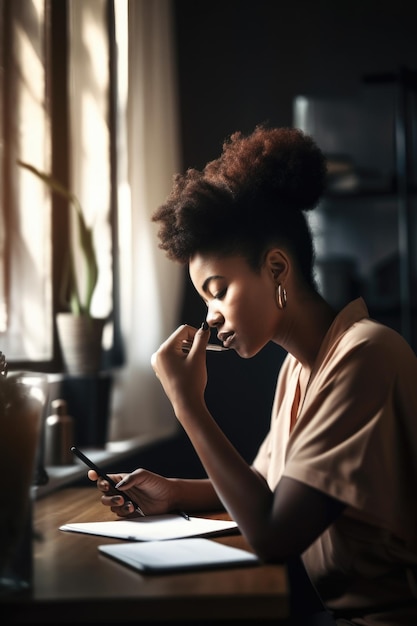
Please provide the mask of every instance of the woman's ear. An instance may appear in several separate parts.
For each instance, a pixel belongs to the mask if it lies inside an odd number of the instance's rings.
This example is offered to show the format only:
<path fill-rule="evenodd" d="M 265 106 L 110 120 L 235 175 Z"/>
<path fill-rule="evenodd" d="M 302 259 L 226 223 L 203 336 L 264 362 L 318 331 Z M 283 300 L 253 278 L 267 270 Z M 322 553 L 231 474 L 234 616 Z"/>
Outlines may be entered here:
<path fill-rule="evenodd" d="M 284 283 L 288 275 L 289 269 L 289 260 L 287 254 L 278 248 L 274 248 L 269 250 L 266 256 L 265 263 L 266 267 L 270 272 L 273 278 L 275 283 Z"/>

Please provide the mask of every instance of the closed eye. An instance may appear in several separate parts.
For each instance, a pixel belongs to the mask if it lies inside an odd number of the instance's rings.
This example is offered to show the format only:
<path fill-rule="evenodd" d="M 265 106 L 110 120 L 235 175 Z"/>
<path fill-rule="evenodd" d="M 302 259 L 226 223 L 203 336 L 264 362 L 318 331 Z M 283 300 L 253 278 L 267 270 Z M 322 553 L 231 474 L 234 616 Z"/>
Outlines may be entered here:
<path fill-rule="evenodd" d="M 223 289 L 221 290 L 215 294 L 214 295 L 214 299 L 220 300 L 223 299 L 226 294 L 227 290 L 228 289 Z"/>

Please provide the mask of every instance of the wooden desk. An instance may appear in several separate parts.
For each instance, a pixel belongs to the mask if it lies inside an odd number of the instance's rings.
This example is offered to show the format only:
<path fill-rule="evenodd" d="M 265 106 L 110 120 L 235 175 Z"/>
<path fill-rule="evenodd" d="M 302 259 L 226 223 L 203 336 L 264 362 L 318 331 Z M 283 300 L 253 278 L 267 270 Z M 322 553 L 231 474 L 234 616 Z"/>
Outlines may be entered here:
<path fill-rule="evenodd" d="M 111 560 L 98 553 L 97 545 L 107 543 L 114 543 L 118 540 L 59 531 L 59 526 L 67 522 L 93 521 L 115 518 L 100 502 L 97 490 L 93 487 L 65 488 L 34 503 L 34 528 L 39 537 L 34 542 L 34 588 L 30 597 L 9 599 L 0 604 L 0 614 L 4 613 L 7 605 L 10 624 L 50 624 L 54 623 L 101 624 L 127 624 L 136 622 L 146 624 L 190 623 L 190 625 L 236 621 L 247 624 L 261 621 L 287 625 L 288 609 L 288 590 L 285 567 L 272 565 L 165 575 L 143 575 Z M 239 535 L 214 539 L 238 547 L 247 547 L 243 538 Z"/>

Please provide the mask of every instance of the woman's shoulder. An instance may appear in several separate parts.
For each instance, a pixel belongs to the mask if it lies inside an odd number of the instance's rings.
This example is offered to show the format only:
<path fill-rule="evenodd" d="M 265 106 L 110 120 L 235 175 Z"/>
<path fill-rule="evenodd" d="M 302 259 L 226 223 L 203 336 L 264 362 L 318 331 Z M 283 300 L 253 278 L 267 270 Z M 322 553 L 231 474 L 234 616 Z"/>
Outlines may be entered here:
<path fill-rule="evenodd" d="M 354 342 L 368 349 L 377 351 L 380 349 L 385 353 L 389 352 L 392 356 L 395 353 L 407 354 L 417 362 L 417 356 L 411 346 L 398 330 L 370 317 L 359 320 L 347 330 L 343 341 L 348 342 Z"/>
<path fill-rule="evenodd" d="M 332 364 L 332 369 L 336 368 L 345 372 L 349 371 L 355 380 L 362 377 L 366 379 L 371 388 L 371 381 L 375 380 L 390 385 L 395 381 L 401 379 L 409 381 L 417 380 L 417 356 L 411 346 L 397 330 L 368 317 L 360 320 L 351 325 L 333 346 L 332 357 L 328 352 L 328 358 Z"/>
<path fill-rule="evenodd" d="M 398 330 L 379 321 L 369 315 L 368 308 L 363 298 L 357 298 L 338 313 L 333 323 L 325 340 L 326 347 L 335 346 L 339 345 L 348 348 L 352 348 L 355 346 L 370 350 L 381 348 L 385 351 L 389 348 L 391 350 L 396 350 L 408 352 L 416 358 L 416 355 L 411 346 L 401 334 Z"/>

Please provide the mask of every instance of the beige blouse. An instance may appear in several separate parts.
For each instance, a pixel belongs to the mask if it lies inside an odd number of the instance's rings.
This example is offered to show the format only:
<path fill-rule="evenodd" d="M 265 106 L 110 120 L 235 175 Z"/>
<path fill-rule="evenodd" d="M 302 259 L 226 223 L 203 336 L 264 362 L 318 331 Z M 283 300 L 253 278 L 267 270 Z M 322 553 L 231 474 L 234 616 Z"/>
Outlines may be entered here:
<path fill-rule="evenodd" d="M 348 504 L 343 515 L 302 555 L 307 569 L 330 609 L 340 609 L 348 616 L 359 615 L 355 624 L 417 624 L 417 420 L 417 359 L 413 351 L 397 332 L 370 319 L 364 301 L 359 299 L 352 302 L 339 313 L 325 337 L 314 367 L 293 429 L 290 434 L 291 411 L 296 395 L 301 364 L 288 354 L 279 374 L 269 433 L 261 446 L 253 464 L 273 490 L 283 475 L 302 482 Z M 405 603 L 399 614 L 398 603 Z"/>

